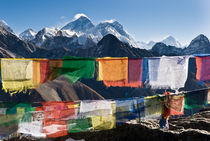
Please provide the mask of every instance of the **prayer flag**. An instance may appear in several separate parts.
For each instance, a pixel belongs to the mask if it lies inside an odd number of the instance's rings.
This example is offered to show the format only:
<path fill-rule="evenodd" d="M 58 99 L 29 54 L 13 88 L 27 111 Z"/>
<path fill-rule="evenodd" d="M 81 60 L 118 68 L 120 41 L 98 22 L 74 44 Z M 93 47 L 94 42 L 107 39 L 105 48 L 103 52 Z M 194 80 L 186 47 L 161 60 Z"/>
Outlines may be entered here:
<path fill-rule="evenodd" d="M 185 94 L 185 103 L 184 108 L 188 109 L 199 108 L 205 108 L 205 107 L 207 103 L 207 97 L 208 93 L 204 90 L 202 90 L 200 91 L 190 92 Z"/>
<path fill-rule="evenodd" d="M 11 95 L 18 92 L 22 92 L 27 91 L 27 89 L 35 88 L 32 80 L 33 74 L 33 65 L 32 60 L 28 59 L 8 59 L 2 58 L 1 61 L 1 71 L 2 83 L 2 87 L 5 92 L 10 92 Z"/>
<path fill-rule="evenodd" d="M 153 89 L 165 89 L 169 88 L 174 89 L 178 89 L 184 87 L 187 79 L 188 73 L 188 68 L 189 56 L 183 56 L 171 57 L 167 57 L 163 56 L 165 57 L 149 59 L 149 83 Z"/>
<path fill-rule="evenodd" d="M 69 79 L 72 83 L 76 82 L 77 80 L 81 78 L 85 78 L 89 79 L 94 77 L 95 65 L 95 59 L 93 58 L 89 58 L 75 57 L 65 56 L 63 59 L 63 63 L 62 68 L 59 72 L 59 75 L 62 75 Z"/>
<path fill-rule="evenodd" d="M 145 108 L 145 118 L 148 119 L 159 119 L 161 116 L 163 110 L 162 109 L 162 104 L 163 100 L 160 96 L 156 95 L 157 96 L 151 96 L 145 97 L 144 102 L 145 100 L 144 104 Z"/>
<path fill-rule="evenodd" d="M 200 81 L 210 81 L 210 56 L 205 56 L 207 57 L 196 57 L 196 66 L 197 68 L 196 79 Z"/>
<path fill-rule="evenodd" d="M 74 119 L 66 121 L 68 122 L 68 132 L 70 133 L 83 132 L 89 130 L 90 130 L 91 126 L 92 128 L 91 122 L 91 118 L 84 118 L 80 119 Z"/>

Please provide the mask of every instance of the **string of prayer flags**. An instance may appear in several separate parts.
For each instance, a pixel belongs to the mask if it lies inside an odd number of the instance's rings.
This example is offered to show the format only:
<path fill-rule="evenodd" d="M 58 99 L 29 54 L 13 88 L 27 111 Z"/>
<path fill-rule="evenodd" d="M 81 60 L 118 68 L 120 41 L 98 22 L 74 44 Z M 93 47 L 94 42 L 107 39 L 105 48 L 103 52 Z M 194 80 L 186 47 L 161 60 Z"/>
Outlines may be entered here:
<path fill-rule="evenodd" d="M 198 108 L 202 108 L 206 106 L 207 102 L 207 90 L 203 90 L 198 92 L 190 92 L 183 95 L 170 94 L 168 92 L 163 95 L 148 96 L 143 98 L 134 98 L 115 100 L 90 100 L 57 102 L 45 102 L 33 104 L 27 103 L 0 103 L 0 135 L 5 136 L 9 135 L 13 133 L 20 133 L 29 135 L 36 138 L 54 138 L 68 135 L 68 133 L 72 133 L 81 132 L 92 130 L 105 130 L 115 128 L 117 124 L 130 122 L 132 120 L 140 121 L 150 119 L 159 119 L 162 115 L 165 119 L 171 115 L 184 115 L 184 108 L 189 109 Z"/>
<path fill-rule="evenodd" d="M 64 56 L 63 61 L 62 69 L 59 72 L 59 76 L 62 75 L 66 77 L 68 79 L 73 83 L 77 81 L 78 79 L 83 78 L 89 79 L 94 77 L 95 65 L 95 58 L 86 58 L 78 57 Z"/>
<path fill-rule="evenodd" d="M 28 89 L 32 89 L 38 87 L 39 85 L 52 80 L 62 75 L 73 83 L 82 78 L 90 79 L 94 77 L 95 67 L 95 61 L 98 63 L 97 80 L 102 81 L 108 87 L 112 86 L 125 87 L 143 87 L 143 84 L 148 84 L 154 89 L 168 89 L 168 88 L 176 90 L 185 86 L 186 81 L 188 76 L 188 70 L 189 56 L 164 57 L 141 58 L 131 59 L 133 58 L 121 57 L 115 58 L 111 57 L 99 58 L 98 59 L 92 58 L 87 58 L 66 56 L 62 59 L 23 59 L 1 58 L 1 72 L 0 79 L 2 83 L 2 88 L 5 92 L 9 92 L 11 95 L 15 93 L 22 92 L 26 93 Z M 198 80 L 207 82 L 210 78 L 209 68 L 210 56 L 196 56 L 196 63 L 197 68 L 196 79 Z"/>
<path fill-rule="evenodd" d="M 45 59 L 13 59 L 9 58 L 9 59 L 2 58 L 1 61 L 1 78 L 3 90 L 6 92 L 10 92 L 11 95 L 15 93 L 21 92 L 25 92 L 29 89 L 31 89 L 35 88 L 41 84 L 46 82 L 46 81 L 55 79 L 57 77 L 60 70 L 62 66 L 62 60 L 60 59 L 49 59 L 51 60 Z"/>
<path fill-rule="evenodd" d="M 98 76 L 97 80 L 102 81 L 103 81 L 106 86 L 110 87 L 110 86 L 129 87 L 139 87 L 143 85 L 142 80 L 142 70 L 143 72 L 142 63 L 142 59 L 128 59 L 127 57 L 117 58 L 106 57 L 104 58 L 99 58 L 95 61 L 98 61 L 99 70 L 98 71 Z"/>

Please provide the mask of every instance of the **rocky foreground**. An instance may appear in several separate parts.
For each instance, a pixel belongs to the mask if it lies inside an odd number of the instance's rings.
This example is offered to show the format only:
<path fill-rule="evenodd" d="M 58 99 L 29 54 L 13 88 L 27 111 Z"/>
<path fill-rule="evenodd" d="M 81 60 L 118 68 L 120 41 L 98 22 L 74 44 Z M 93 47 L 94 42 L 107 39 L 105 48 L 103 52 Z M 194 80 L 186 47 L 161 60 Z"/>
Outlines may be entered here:
<path fill-rule="evenodd" d="M 161 140 L 162 141 L 166 140 L 175 141 L 206 141 L 210 140 L 210 110 L 205 110 L 207 111 L 202 111 L 193 115 L 194 116 L 182 117 L 178 118 L 170 119 L 169 124 L 170 128 L 169 130 L 165 130 L 159 129 L 159 127 L 158 120 L 147 121 L 143 121 L 139 124 L 126 124 L 118 125 L 117 128 L 110 130 L 79 133 L 74 133 L 70 134 L 67 136 L 59 138 L 53 139 L 47 139 L 45 140 L 52 141 L 64 141 L 68 140 L 69 141 L 74 141 L 70 139 L 80 140 L 83 139 L 86 141 L 142 141 L 153 140 L 157 141 Z M 27 137 L 21 137 L 21 141 L 36 140 L 31 138 Z M 11 140 L 20 140 L 20 138 L 15 138 Z"/>

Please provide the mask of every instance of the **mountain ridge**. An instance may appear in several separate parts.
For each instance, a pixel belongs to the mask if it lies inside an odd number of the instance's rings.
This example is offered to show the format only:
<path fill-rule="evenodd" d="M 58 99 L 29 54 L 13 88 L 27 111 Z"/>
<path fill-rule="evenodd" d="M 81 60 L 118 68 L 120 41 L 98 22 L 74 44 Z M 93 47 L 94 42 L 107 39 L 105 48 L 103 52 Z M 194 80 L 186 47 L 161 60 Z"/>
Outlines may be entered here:
<path fill-rule="evenodd" d="M 122 41 L 127 43 L 135 47 L 137 47 L 137 43 L 136 42 L 127 31 L 125 31 L 123 27 L 118 21 L 114 20 L 108 20 L 100 22 L 97 25 L 93 24 L 91 20 L 86 15 L 82 14 L 78 14 L 73 18 L 74 19 L 65 25 L 60 29 L 54 28 L 56 27 L 48 28 L 44 28 L 37 32 L 35 39 L 30 40 L 30 38 L 26 38 L 26 40 L 31 41 L 35 44 L 39 46 L 42 46 L 46 38 L 51 38 L 54 36 L 56 36 L 57 32 L 62 33 L 62 36 L 71 37 L 76 35 L 79 39 L 81 45 L 85 45 L 86 41 L 86 40 L 90 40 L 90 39 L 97 44 L 103 37 L 104 36 L 108 34 L 112 34 L 116 36 Z M 21 32 L 22 36 L 24 36 L 23 32 L 22 34 Z"/>

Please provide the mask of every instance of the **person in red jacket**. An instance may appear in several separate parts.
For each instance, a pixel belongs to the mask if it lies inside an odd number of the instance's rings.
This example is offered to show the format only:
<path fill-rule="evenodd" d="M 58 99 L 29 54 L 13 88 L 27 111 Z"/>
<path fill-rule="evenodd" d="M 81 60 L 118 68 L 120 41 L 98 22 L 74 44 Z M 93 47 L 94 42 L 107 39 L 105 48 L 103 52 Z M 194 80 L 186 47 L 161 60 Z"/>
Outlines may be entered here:
<path fill-rule="evenodd" d="M 160 128 L 165 129 L 167 129 L 168 131 L 169 127 L 168 121 L 170 116 L 170 111 L 169 106 L 171 105 L 169 105 L 171 97 L 170 99 L 170 92 L 166 92 L 166 93 L 163 94 L 166 95 L 166 99 L 164 100 L 162 104 L 163 104 L 163 110 L 160 121 L 159 122 Z"/>

